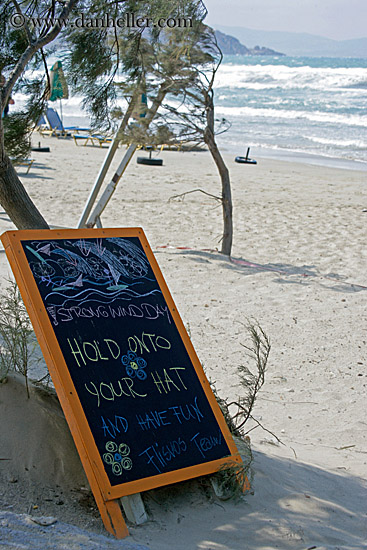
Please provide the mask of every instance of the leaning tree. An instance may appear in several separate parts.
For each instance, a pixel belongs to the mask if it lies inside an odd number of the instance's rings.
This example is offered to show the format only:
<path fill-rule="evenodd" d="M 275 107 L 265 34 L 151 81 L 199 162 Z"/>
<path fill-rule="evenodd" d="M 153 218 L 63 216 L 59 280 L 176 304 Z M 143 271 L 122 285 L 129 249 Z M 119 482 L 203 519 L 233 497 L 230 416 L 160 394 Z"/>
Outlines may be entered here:
<path fill-rule="evenodd" d="M 175 99 L 174 103 L 167 102 L 163 106 L 167 114 L 166 118 L 178 139 L 187 140 L 200 143 L 205 143 L 208 147 L 219 173 L 221 182 L 221 197 L 213 196 L 219 200 L 222 206 L 223 222 L 223 235 L 221 241 L 221 253 L 230 256 L 232 247 L 233 233 L 233 209 L 230 176 L 228 168 L 217 144 L 216 135 L 223 133 L 229 128 L 230 124 L 227 120 L 215 117 L 214 92 L 215 79 L 223 58 L 222 53 L 217 43 L 215 32 L 201 21 L 199 34 L 195 48 L 191 53 L 193 59 L 197 56 L 197 63 L 192 63 L 185 69 L 190 71 L 190 79 L 187 86 L 174 86 L 171 91 Z M 177 41 L 179 37 L 172 35 L 172 40 Z"/>
<path fill-rule="evenodd" d="M 65 22 L 84 14 L 84 20 L 103 19 L 108 12 L 110 20 L 121 18 L 128 13 L 142 14 L 153 21 L 163 18 L 190 18 L 194 21 L 202 19 L 206 11 L 201 0 L 22 0 L 6 0 L 0 15 L 0 74 L 2 86 L 0 96 L 0 112 L 2 113 L 13 92 L 22 91 L 29 97 L 23 110 L 0 119 L 0 203 L 18 229 L 47 228 L 48 224 L 29 197 L 16 172 L 9 156 L 23 156 L 29 147 L 31 132 L 44 109 L 50 80 L 47 67 L 47 59 L 61 46 L 66 48 L 64 60 L 69 71 L 74 89 L 82 93 L 95 126 L 109 123 L 111 109 L 119 94 L 119 88 L 115 82 L 115 77 L 121 73 L 127 74 L 127 80 L 140 84 L 144 74 L 141 51 L 144 32 L 150 32 L 152 42 L 159 40 L 160 30 L 158 26 L 150 29 L 138 28 L 126 34 L 126 28 L 115 26 L 72 28 Z M 184 28 L 183 32 L 191 32 L 191 28 Z M 162 87 L 162 99 L 165 91 Z"/>
<path fill-rule="evenodd" d="M 128 94 L 132 82 L 134 91 L 143 89 L 152 100 L 152 107 L 146 118 L 138 125 L 120 125 L 120 139 L 128 143 L 162 143 L 162 134 L 168 135 L 168 140 L 181 140 L 195 142 L 203 142 L 207 145 L 219 172 L 221 183 L 221 196 L 216 198 L 222 203 L 223 223 L 223 235 L 221 241 L 221 252 L 229 256 L 231 252 L 233 236 L 233 212 L 231 188 L 229 171 L 216 141 L 216 135 L 225 132 L 230 125 L 225 119 L 216 119 L 214 105 L 214 85 L 216 76 L 223 58 L 222 53 L 217 43 L 215 32 L 203 22 L 202 18 L 197 18 L 189 33 L 180 33 L 175 30 L 165 29 L 157 42 L 153 34 L 144 37 L 139 36 L 139 56 L 131 55 L 130 49 L 138 49 L 133 39 L 125 39 L 119 47 L 125 52 L 124 59 L 133 61 L 125 63 L 124 73 L 131 76 L 118 86 Z M 87 69 L 81 66 L 76 76 L 83 88 L 82 74 L 87 86 L 88 77 Z"/>

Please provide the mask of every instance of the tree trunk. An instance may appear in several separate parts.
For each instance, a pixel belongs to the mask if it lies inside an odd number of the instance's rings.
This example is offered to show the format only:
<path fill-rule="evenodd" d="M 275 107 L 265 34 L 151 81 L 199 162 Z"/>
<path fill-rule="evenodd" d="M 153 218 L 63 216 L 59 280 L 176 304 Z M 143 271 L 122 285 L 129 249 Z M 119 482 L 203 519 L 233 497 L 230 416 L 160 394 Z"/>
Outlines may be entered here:
<path fill-rule="evenodd" d="M 49 229 L 48 225 L 30 198 L 22 184 L 9 158 L 4 151 L 0 151 L 0 203 L 12 221 L 18 229 Z"/>
<path fill-rule="evenodd" d="M 210 139 L 206 141 L 211 154 L 217 166 L 220 175 L 222 186 L 222 201 L 223 223 L 223 235 L 221 247 L 221 253 L 230 256 L 231 254 L 233 235 L 233 217 L 232 213 L 233 211 L 230 180 L 228 168 L 226 166 L 220 152 L 214 139 Z"/>
<path fill-rule="evenodd" d="M 48 229 L 48 225 L 30 198 L 20 180 L 8 156 L 5 151 L 4 138 L 4 131 L 2 115 L 3 111 L 3 102 L 0 92 L 0 203 L 12 221 L 18 229 Z"/>
<path fill-rule="evenodd" d="M 55 24 L 45 35 L 35 41 L 31 40 L 30 32 L 26 22 L 24 30 L 28 35 L 29 43 L 19 58 L 6 83 L 4 88 L 0 90 L 0 203 L 12 221 L 18 229 L 49 229 L 48 225 L 30 198 L 20 180 L 10 160 L 5 151 L 4 138 L 4 131 L 2 121 L 3 108 L 9 99 L 11 91 L 35 53 L 56 39 L 63 27 L 57 21 L 67 20 L 69 14 L 78 0 L 68 0 L 64 4 Z M 19 12 L 19 7 L 16 6 Z"/>
<path fill-rule="evenodd" d="M 233 211 L 231 190 L 230 177 L 228 169 L 225 163 L 215 140 L 214 129 L 214 105 L 212 97 L 207 97 L 207 126 L 204 135 L 204 142 L 208 145 L 210 152 L 217 167 L 220 175 L 222 186 L 222 201 L 223 223 L 223 235 L 221 249 L 221 253 L 230 256 L 231 254 L 233 235 Z"/>

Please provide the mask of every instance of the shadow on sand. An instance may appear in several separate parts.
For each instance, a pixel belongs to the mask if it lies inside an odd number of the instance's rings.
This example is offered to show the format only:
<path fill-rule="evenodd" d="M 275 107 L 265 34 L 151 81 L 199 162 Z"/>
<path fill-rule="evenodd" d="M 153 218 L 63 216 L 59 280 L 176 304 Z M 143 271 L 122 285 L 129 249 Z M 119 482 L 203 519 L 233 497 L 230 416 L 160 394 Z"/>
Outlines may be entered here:
<path fill-rule="evenodd" d="M 23 178 L 26 180 L 38 179 L 47 180 L 52 180 L 53 178 L 45 175 L 44 171 L 54 171 L 54 168 L 47 166 L 40 162 L 33 162 L 29 172 L 27 174 L 27 167 L 22 165 L 16 166 L 16 170 L 18 175 L 21 179 Z M 40 171 L 43 171 L 41 176 Z"/>
<path fill-rule="evenodd" d="M 275 263 L 259 264 L 243 258 L 233 257 L 229 258 L 215 251 L 187 250 L 180 250 L 174 253 L 187 256 L 194 261 L 200 263 L 220 263 L 222 268 L 234 271 L 242 274 L 246 276 L 264 273 L 270 273 L 274 275 L 273 281 L 280 284 L 295 284 L 308 285 L 316 283 L 330 290 L 337 292 L 350 293 L 366 291 L 367 287 L 360 285 L 348 282 L 345 276 L 335 273 L 321 274 L 316 265 L 308 265 L 296 266 L 291 264 Z"/>
<path fill-rule="evenodd" d="M 196 504 L 201 529 L 192 529 L 185 540 L 176 540 L 174 548 L 178 550 L 189 548 L 204 550 L 268 550 L 278 548 L 284 550 L 292 549 L 303 550 L 309 549 L 326 550 L 359 550 L 367 548 L 366 483 L 361 479 L 324 470 L 316 466 L 299 462 L 295 460 L 266 455 L 259 452 L 254 452 L 254 467 L 255 475 L 253 484 L 254 494 L 249 494 L 236 503 L 231 501 Z M 182 498 L 185 503 L 174 497 L 171 489 L 167 499 L 167 487 L 154 491 L 156 502 L 163 501 L 168 509 L 162 518 L 162 506 L 154 511 L 154 516 L 165 532 L 166 545 L 161 546 L 162 550 L 173 548 L 167 543 L 172 541 L 170 530 L 172 525 L 180 523 L 181 533 L 190 531 L 190 521 L 193 517 L 193 503 L 187 503 L 187 493 Z M 175 492 L 184 491 L 178 485 Z M 153 550 L 157 548 L 153 541 L 152 546 Z"/>

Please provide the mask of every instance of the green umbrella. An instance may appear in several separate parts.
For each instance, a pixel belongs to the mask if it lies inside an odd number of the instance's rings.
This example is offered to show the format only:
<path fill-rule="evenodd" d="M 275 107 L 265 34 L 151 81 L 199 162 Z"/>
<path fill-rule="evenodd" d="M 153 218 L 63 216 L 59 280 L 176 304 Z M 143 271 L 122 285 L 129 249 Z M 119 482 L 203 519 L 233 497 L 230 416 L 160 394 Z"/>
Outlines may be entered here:
<path fill-rule="evenodd" d="M 63 71 L 61 62 L 57 61 L 52 67 L 50 73 L 50 92 L 49 101 L 55 101 L 58 99 L 68 99 L 68 89 L 65 77 Z"/>
<path fill-rule="evenodd" d="M 58 98 L 60 101 L 60 107 L 61 121 L 62 119 L 62 108 L 61 99 L 68 99 L 69 95 L 68 92 L 68 88 L 62 67 L 62 63 L 60 61 L 56 61 L 52 67 L 50 73 L 50 87 L 48 100 L 52 101 L 56 101 Z"/>

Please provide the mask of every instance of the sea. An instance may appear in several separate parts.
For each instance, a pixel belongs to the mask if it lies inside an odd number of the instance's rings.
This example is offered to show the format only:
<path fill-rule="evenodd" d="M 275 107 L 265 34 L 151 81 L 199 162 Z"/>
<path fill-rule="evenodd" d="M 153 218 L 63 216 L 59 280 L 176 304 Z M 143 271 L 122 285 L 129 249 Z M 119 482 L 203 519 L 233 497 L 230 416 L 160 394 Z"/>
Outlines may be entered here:
<path fill-rule="evenodd" d="M 367 170 L 367 57 L 359 59 L 353 58 L 246 56 L 225 56 L 217 74 L 215 86 L 215 97 L 216 115 L 218 119 L 225 118 L 230 124 L 229 131 L 216 137 L 223 153 L 244 156 L 250 146 L 250 158 L 266 157 L 363 170 Z M 72 97 L 62 101 L 62 106 L 64 125 L 89 125 L 88 116 L 82 111 L 80 98 Z"/>
<path fill-rule="evenodd" d="M 218 143 L 229 152 L 244 156 L 250 146 L 250 157 L 267 157 L 367 170 L 367 59 L 337 58 L 225 56 L 217 76 L 215 88 L 216 117 L 225 117 L 231 124 L 230 130 L 218 138 Z"/>

